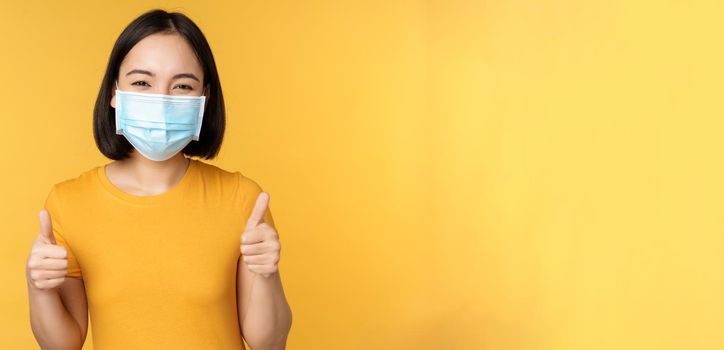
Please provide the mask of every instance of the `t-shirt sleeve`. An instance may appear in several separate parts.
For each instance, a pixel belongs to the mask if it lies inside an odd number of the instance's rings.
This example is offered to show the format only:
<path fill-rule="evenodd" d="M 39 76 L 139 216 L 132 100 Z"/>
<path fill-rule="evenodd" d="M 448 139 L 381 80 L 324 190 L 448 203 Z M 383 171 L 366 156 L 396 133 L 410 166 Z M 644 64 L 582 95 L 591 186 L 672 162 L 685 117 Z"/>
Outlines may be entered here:
<path fill-rule="evenodd" d="M 239 190 L 237 194 L 237 200 L 241 201 L 241 205 L 243 216 L 243 227 L 246 227 L 246 224 L 252 212 L 257 200 L 259 194 L 263 191 L 257 182 L 245 176 L 239 172 L 236 173 L 239 179 Z M 277 230 L 271 211 L 271 207 L 272 199 L 270 194 L 269 204 L 263 218 L 264 222 L 268 224 Z"/>
<path fill-rule="evenodd" d="M 63 227 L 63 218 L 59 207 L 57 190 L 56 186 L 53 186 L 45 201 L 44 207 L 49 213 L 51 220 L 53 234 L 57 244 L 65 247 L 67 251 L 68 269 L 66 277 L 78 278 L 82 278 L 81 270 L 76 258 L 72 251 L 69 243 L 66 239 Z"/>

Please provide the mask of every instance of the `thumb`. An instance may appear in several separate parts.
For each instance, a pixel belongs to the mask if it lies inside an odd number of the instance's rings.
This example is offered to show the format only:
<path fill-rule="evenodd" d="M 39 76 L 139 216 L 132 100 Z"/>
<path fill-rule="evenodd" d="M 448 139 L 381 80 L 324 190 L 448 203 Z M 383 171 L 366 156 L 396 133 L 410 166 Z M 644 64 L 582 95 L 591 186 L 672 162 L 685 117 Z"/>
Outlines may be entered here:
<path fill-rule="evenodd" d="M 247 219 L 246 229 L 249 230 L 258 225 L 264 222 L 263 219 L 265 213 L 268 207 L 270 197 L 268 193 L 262 191 L 257 198 L 255 206 L 248 220 Z"/>
<path fill-rule="evenodd" d="M 52 224 L 50 216 L 46 209 L 42 209 L 39 214 L 40 224 L 40 237 L 44 240 L 46 244 L 56 244 L 56 242 L 52 232 Z"/>

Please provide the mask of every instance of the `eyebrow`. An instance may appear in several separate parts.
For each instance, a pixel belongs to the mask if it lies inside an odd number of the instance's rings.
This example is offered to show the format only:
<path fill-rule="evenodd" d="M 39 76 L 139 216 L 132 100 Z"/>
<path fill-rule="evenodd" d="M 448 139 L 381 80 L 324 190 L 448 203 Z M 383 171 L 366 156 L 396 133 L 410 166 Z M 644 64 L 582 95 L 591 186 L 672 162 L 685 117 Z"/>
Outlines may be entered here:
<path fill-rule="evenodd" d="M 173 76 L 172 79 L 187 78 L 193 79 L 194 80 L 199 81 L 199 79 L 192 73 L 180 73 Z M 151 72 L 146 70 L 138 69 L 134 69 L 125 74 L 127 76 L 131 74 L 144 74 L 152 77 L 156 76 Z"/>

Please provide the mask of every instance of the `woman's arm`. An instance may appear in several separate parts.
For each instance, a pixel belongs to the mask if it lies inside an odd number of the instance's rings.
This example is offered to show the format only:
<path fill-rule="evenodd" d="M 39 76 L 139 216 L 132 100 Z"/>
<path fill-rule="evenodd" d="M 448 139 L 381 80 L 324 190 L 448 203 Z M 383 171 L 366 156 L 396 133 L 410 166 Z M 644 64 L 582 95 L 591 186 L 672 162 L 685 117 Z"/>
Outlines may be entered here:
<path fill-rule="evenodd" d="M 49 214 L 44 208 L 40 214 L 40 220 L 41 232 L 34 241 L 27 261 L 26 272 L 26 279 L 28 291 L 31 327 L 36 340 L 42 349 L 81 349 L 85 339 L 87 330 L 87 303 L 83 280 L 76 278 L 67 278 L 68 265 L 67 252 L 65 247 L 56 243 Z"/>
<path fill-rule="evenodd" d="M 83 323 L 87 326 L 87 316 L 82 315 L 85 311 L 84 293 L 82 279 L 67 278 L 61 288 L 65 290 L 61 292 L 57 289 L 47 290 L 39 289 L 30 282 L 28 284 L 31 329 L 41 349 L 81 349 L 85 339 L 87 328 L 83 329 L 79 323 Z M 69 311 L 63 304 L 66 299 L 68 304 L 73 304 L 75 308 Z M 61 293 L 66 293 L 66 298 L 61 297 Z M 73 315 L 73 310 L 77 311 L 78 315 Z M 74 294 L 78 298 L 73 298 Z"/>
<path fill-rule="evenodd" d="M 286 345 L 287 337 L 291 327 L 292 316 L 290 307 L 285 297 L 279 273 L 278 271 L 266 277 L 248 270 L 242 259 L 239 259 L 238 269 L 239 273 L 237 286 L 240 323 L 243 337 L 253 350 L 284 349 Z"/>
<path fill-rule="evenodd" d="M 237 285 L 238 296 L 237 301 L 242 335 L 253 350 L 269 350 L 284 349 L 292 320 L 291 310 L 285 297 L 278 269 L 278 263 L 280 258 L 281 244 L 268 208 L 269 196 L 267 192 L 261 192 L 258 197 L 241 238 L 240 250 L 242 255 L 238 262 Z"/>

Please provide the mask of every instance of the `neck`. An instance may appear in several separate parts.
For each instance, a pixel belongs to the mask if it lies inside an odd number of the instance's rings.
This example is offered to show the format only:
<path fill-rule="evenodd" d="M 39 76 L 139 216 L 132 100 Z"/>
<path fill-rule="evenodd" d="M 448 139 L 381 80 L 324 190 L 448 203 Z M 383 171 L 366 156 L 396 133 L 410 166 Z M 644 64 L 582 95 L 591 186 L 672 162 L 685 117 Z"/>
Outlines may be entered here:
<path fill-rule="evenodd" d="M 135 150 L 134 150 L 128 158 L 118 162 L 128 177 L 127 180 L 133 183 L 133 187 L 137 188 L 140 191 L 152 194 L 162 193 L 171 188 L 182 179 L 191 160 L 185 157 L 181 151 L 167 160 L 163 161 L 155 161 L 147 159 Z"/>

